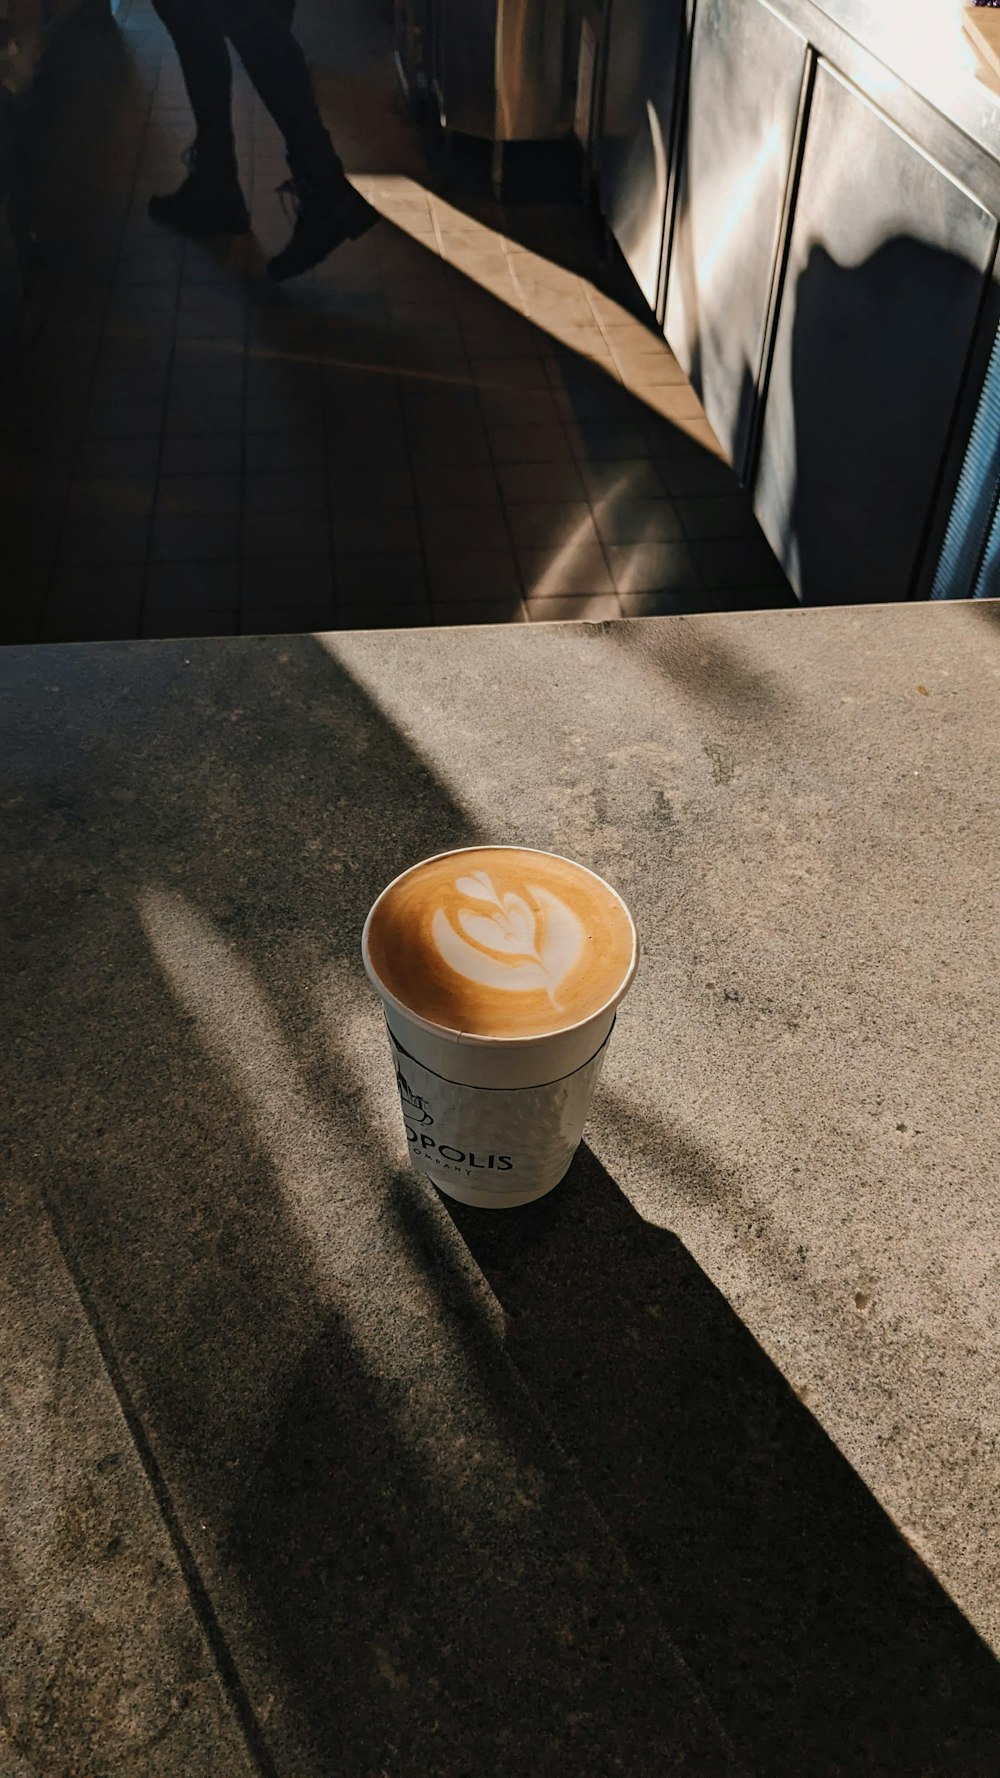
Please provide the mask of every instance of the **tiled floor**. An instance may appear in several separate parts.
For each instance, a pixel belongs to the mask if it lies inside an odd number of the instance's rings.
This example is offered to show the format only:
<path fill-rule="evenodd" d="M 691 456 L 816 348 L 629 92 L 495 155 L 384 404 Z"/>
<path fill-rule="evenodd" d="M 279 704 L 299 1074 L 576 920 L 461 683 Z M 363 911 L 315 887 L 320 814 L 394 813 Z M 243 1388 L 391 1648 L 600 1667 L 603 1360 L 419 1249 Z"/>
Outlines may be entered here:
<path fill-rule="evenodd" d="M 145 216 L 148 193 L 173 185 L 191 129 L 177 63 L 147 0 L 134 0 L 120 15 L 121 34 L 93 41 L 56 67 L 37 171 L 39 231 L 48 267 L 33 290 L 27 321 L 35 332 L 1 398 L 3 641 L 111 638 L 619 615 L 793 602 L 676 360 L 646 325 L 621 267 L 602 268 L 590 224 L 574 205 L 493 204 L 467 195 L 468 177 L 433 178 L 394 79 L 384 7 L 371 0 L 303 0 L 298 17 L 328 121 L 351 174 L 386 221 L 305 279 L 275 290 L 262 279 L 263 262 L 289 231 L 274 190 L 286 172 L 277 135 L 241 75 L 237 134 L 255 235 L 230 245 L 191 244 L 157 230 Z"/>

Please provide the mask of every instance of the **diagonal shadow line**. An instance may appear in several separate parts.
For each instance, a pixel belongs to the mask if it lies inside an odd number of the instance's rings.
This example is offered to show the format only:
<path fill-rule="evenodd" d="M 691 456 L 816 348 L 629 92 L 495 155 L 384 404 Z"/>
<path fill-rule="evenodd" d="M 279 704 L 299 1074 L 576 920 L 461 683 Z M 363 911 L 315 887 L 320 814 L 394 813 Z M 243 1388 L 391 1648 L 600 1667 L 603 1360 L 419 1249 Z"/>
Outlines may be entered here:
<path fill-rule="evenodd" d="M 755 666 L 744 641 L 734 634 L 724 635 L 720 627 L 698 621 L 707 614 L 702 611 L 677 613 L 681 621 L 667 626 L 607 626 L 605 632 L 636 666 L 711 710 L 715 718 L 738 721 L 745 729 L 776 741 L 781 732 L 787 688 L 779 688 L 773 676 Z"/>
<path fill-rule="evenodd" d="M 29 966 L 10 1009 L 26 1112 L 10 1158 L 34 1179 L 43 1153 L 46 1195 L 179 1549 L 224 1674 L 227 1646 L 266 1747 L 279 1769 L 329 1778 L 385 1769 L 505 1771 L 660 1774 L 668 1757 L 709 1778 L 733 1778 L 738 1768 L 650 1610 L 634 1599 L 617 1551 L 606 1548 L 497 1351 L 492 1304 L 446 1288 L 444 1316 L 435 1308 L 442 1270 L 404 1239 L 391 1200 L 398 1172 L 358 1083 L 385 1058 L 373 1008 L 361 1046 L 331 1093 L 330 1050 L 317 1032 L 315 987 L 334 963 L 363 985 L 356 936 L 373 893 L 434 836 L 440 844 L 481 837 L 394 726 L 311 637 L 277 644 L 130 649 L 124 681 L 121 648 L 65 652 L 41 769 L 19 731 L 7 760 L 16 784 L 27 769 L 34 789 L 14 815 L 13 856 L 46 846 L 53 868 L 12 899 L 12 941 L 29 959 L 44 933 L 43 986 Z M 330 1175 L 321 1221 L 297 1213 L 288 1177 L 313 1164 Z M 146 890 L 170 886 L 158 957 L 135 913 Z M 38 650 L 20 662 L 20 694 L 30 704 L 52 677 L 51 657 Z M 160 965 L 186 938 L 179 902 L 198 911 L 177 987 Z M 190 665 L 209 665 L 209 684 L 190 701 Z M 179 698 L 187 714 L 176 732 L 162 718 Z M 228 1046 L 251 1081 L 217 1064 Z M 224 1044 L 205 1041 L 209 1018 L 224 1027 Z M 58 1033 L 77 1032 L 69 1061 Z"/>
<path fill-rule="evenodd" d="M 766 1773 L 990 1775 L 997 1704 L 995 1668 L 970 1629 L 674 1237 L 643 1223 L 587 1151 L 554 1197 L 510 1220 L 450 1213 L 510 1321 L 506 1351 L 641 1587 L 619 1629 L 573 1617 L 576 1654 L 543 1652 L 581 1530 L 565 1503 L 565 1475 L 505 1409 L 490 1455 L 529 1498 L 514 1532 L 552 1546 L 559 1561 L 480 1597 L 513 1545 L 510 1525 L 490 1541 L 508 1485 L 487 1473 L 451 1492 L 453 1370 L 429 1360 L 425 1306 L 399 1290 L 407 1255 L 440 1298 L 452 1356 L 480 1376 L 479 1399 L 494 1405 L 504 1391 L 490 1352 L 434 1261 L 434 1237 L 410 1243 L 427 1217 L 400 1212 L 395 1170 L 360 1127 L 329 1162 L 349 1218 L 369 1217 L 373 1271 L 354 1309 L 391 1324 L 394 1363 L 380 1370 L 358 1346 L 342 1303 L 319 1295 L 314 1264 L 275 1185 L 274 1153 L 250 1135 L 243 1105 L 213 1075 L 183 1009 L 170 1001 L 134 921 L 135 894 L 151 881 L 175 881 L 256 975 L 316 1100 L 330 1097 L 330 1052 L 316 1041 L 314 987 L 334 959 L 361 977 L 355 942 L 368 904 L 385 879 L 428 847 L 484 837 L 358 682 L 313 639 L 127 650 L 68 651 L 60 661 L 61 698 L 48 701 L 44 770 L 19 736 L 8 757 L 14 779 L 32 761 L 31 795 L 16 803 L 15 851 L 45 852 L 46 873 L 30 872 L 11 936 L 29 947 L 44 932 L 43 990 L 18 1008 L 16 1060 L 38 1111 L 14 1150 L 31 1173 L 47 1154 L 53 1200 L 188 1527 L 201 1518 L 239 1583 L 225 1595 L 225 1624 L 264 1641 L 256 1697 L 280 1674 L 276 1744 L 311 1747 L 309 1769 L 354 1775 L 379 1753 L 379 1714 L 434 1760 L 433 1717 L 415 1724 L 411 1692 L 387 1679 L 358 1626 L 388 1628 L 387 1669 L 433 1694 L 459 1761 L 471 1736 L 487 1761 L 501 1755 L 473 1701 L 496 1696 L 498 1647 L 512 1708 L 545 1698 L 545 1712 L 518 1721 L 504 1770 L 529 1754 L 561 1770 L 547 1736 L 591 1647 L 617 1649 L 615 1681 L 643 1703 L 642 1733 L 592 1718 L 573 1745 L 584 1771 L 605 1731 L 635 1774 L 662 1770 L 663 1674 L 646 1655 L 665 1626 L 727 1727 Z M 441 1483 L 429 1483 L 396 1412 L 412 1388 L 441 1407 Z M 17 664 L 31 721 L 54 669 L 39 650 Z M 81 1032 L 71 1070 L 56 1034 Z M 405 1236 L 383 1253 L 373 1225 L 380 1224 Z M 334 1096 L 353 1101 L 357 1081 L 347 1073 Z M 530 1606 L 531 1638 L 511 1643 Z M 463 1602 L 456 1663 L 455 1596 Z"/>
<path fill-rule="evenodd" d="M 66 1232 L 57 1205 L 48 1193 L 43 1193 L 46 1211 L 64 1264 L 75 1289 L 126 1426 L 175 1555 L 196 1616 L 204 1634 L 221 1685 L 237 1718 L 249 1756 L 262 1778 L 280 1778 L 257 1713 L 246 1689 L 233 1648 L 192 1550 L 182 1520 L 109 1334 Z"/>
<path fill-rule="evenodd" d="M 398 290 L 407 297 L 430 293 L 432 276 L 466 299 L 475 298 L 487 318 L 510 310 L 496 294 L 389 224 L 380 231 L 384 247 L 368 242 L 346 250 L 289 299 L 251 284 L 251 369 L 262 358 L 273 358 L 273 397 L 295 411 L 293 377 L 321 370 L 330 379 L 329 430 L 344 430 L 357 445 L 357 465 L 368 468 L 368 490 L 377 506 L 382 475 L 393 463 L 418 468 L 435 459 L 434 445 L 454 429 L 457 441 L 468 416 L 480 422 L 482 402 L 497 394 L 472 376 L 463 346 L 453 367 L 443 366 L 425 335 L 398 327 L 391 337 L 365 322 L 363 310 L 352 315 L 351 292 L 364 288 L 365 253 L 387 253 L 395 267 Z M 512 422 L 536 395 L 554 393 L 564 403 L 560 421 L 582 432 L 582 461 L 594 464 L 627 453 L 650 472 L 652 456 L 718 466 L 718 460 L 591 360 L 551 337 L 546 328 L 515 312 L 511 318 L 522 331 L 524 355 L 553 366 L 554 380 L 542 390 L 506 389 Z M 593 494 L 599 529 L 610 551 L 623 544 L 609 578 L 595 533 L 591 533 L 595 581 L 590 591 L 607 594 L 615 581 L 657 610 L 715 609 L 720 604 L 691 560 L 688 543 L 679 531 L 666 539 L 651 516 L 637 528 L 628 506 L 637 490 L 631 474 L 617 474 L 608 489 Z M 513 606 L 520 595 L 514 558 L 520 562 L 523 583 L 544 595 L 585 592 L 574 557 L 581 530 L 512 536 L 509 522 L 496 553 L 510 555 Z M 51 525 L 39 525 L 17 502 L 7 514 L 5 549 L 15 558 L 48 560 Z M 433 512 L 423 518 L 425 554 L 448 555 L 485 547 L 482 535 L 440 537 Z M 216 369 L 223 378 L 232 366 L 235 342 L 205 340 L 197 366 L 209 394 Z M 220 287 L 245 288 L 235 267 L 228 274 L 217 255 Z M 469 460 L 460 441 L 440 455 L 459 469 Z M 109 519 L 127 515 L 127 488 L 106 512 Z M 402 410 L 392 388 L 388 411 L 383 400 L 387 381 L 402 389 Z M 496 359 L 496 378 L 506 380 L 510 360 Z M 662 567 L 642 559 L 644 546 L 662 559 Z M 312 327 L 312 342 L 302 350 L 302 335 Z M 548 552 L 553 559 L 539 568 L 536 558 Z M 574 475 L 573 459 L 565 453 L 567 475 Z M 458 586 L 449 597 L 462 600 L 466 588 Z M 352 334 L 361 361 L 352 364 Z M 557 503 L 549 503 L 549 520 L 555 524 Z M 353 623 L 365 615 L 355 607 L 348 616 Z M 534 556 L 531 566 L 524 568 L 524 549 Z M 353 484 L 364 504 L 360 476 Z M 339 548 L 335 513 L 332 543 Z M 573 498 L 583 502 L 582 485 Z"/>
<path fill-rule="evenodd" d="M 447 1201 L 444 1206 L 509 1318 L 505 1345 L 539 1410 L 736 1744 L 761 1778 L 802 1772 L 816 1778 L 893 1772 L 911 1778 L 958 1778 L 999 1773 L 1000 1665 L 678 1239 L 640 1219 L 620 1187 L 585 1145 L 563 1184 L 549 1197 L 506 1218 Z M 665 1138 L 662 1164 L 669 1170 L 672 1150 Z"/>
<path fill-rule="evenodd" d="M 421 238 L 384 223 L 365 251 L 389 253 L 406 299 L 433 312 L 434 327 L 418 328 L 381 316 L 360 256 L 325 267 L 295 306 L 255 295 L 252 308 L 251 388 L 268 378 L 277 401 L 318 374 L 324 382 L 327 436 L 336 462 L 351 458 L 351 487 L 357 507 L 379 508 L 387 469 L 409 472 L 418 486 L 417 517 L 432 589 L 445 574 L 449 599 L 468 603 L 480 596 L 479 574 L 510 561 L 503 585 L 529 598 L 607 594 L 615 587 L 638 600 L 636 613 L 712 611 L 720 606 L 792 603 L 790 592 L 777 590 L 778 568 L 759 591 L 720 597 L 712 591 L 699 564 L 700 552 L 715 546 L 707 535 L 686 536 L 668 499 L 667 484 L 702 464 L 720 470 L 719 460 L 589 357 L 428 248 Z M 509 464 L 495 454 L 496 428 L 527 426 L 534 420 L 549 439 L 535 464 L 526 438 L 521 458 Z M 479 327 L 487 336 L 497 316 L 517 335 L 519 358 L 493 354 L 487 337 L 472 362 L 465 343 Z M 436 469 L 443 480 L 450 469 L 456 490 L 424 495 L 423 478 Z M 503 507 L 497 504 L 496 485 L 512 475 L 522 479 Z M 471 499 L 460 479 L 478 470 L 484 485 Z M 335 551 L 347 521 L 335 509 L 331 523 Z M 364 628 L 364 603 L 359 600 L 346 621 Z M 206 342 L 205 370 L 225 356 Z M 521 388 L 516 378 L 531 370 L 539 376 Z M 479 318 L 469 330 L 467 303 Z M 674 466 L 660 478 L 657 460 Z"/>

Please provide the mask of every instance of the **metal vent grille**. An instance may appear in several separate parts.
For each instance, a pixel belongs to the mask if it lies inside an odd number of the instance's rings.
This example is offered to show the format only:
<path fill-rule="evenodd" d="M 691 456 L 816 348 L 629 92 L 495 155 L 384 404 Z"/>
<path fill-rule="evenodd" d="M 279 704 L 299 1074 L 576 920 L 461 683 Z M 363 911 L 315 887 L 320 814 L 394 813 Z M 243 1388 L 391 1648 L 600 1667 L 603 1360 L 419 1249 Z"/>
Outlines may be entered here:
<path fill-rule="evenodd" d="M 932 590 L 932 600 L 1000 596 L 1000 368 L 1000 336 L 998 332 L 991 355 Z"/>
<path fill-rule="evenodd" d="M 977 579 L 974 592 L 974 598 L 1000 598 L 1000 511 L 995 508 L 993 523 L 990 531 L 984 556 Z"/>

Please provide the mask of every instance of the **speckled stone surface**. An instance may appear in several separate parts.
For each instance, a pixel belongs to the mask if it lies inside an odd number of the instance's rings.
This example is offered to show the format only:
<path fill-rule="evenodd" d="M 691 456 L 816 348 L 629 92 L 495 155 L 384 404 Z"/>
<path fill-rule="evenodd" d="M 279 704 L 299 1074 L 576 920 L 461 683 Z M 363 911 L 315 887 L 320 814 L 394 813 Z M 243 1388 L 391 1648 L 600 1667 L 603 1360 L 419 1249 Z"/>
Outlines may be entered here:
<path fill-rule="evenodd" d="M 4 1778 L 132 1778 L 136 1775 L 251 1778 L 256 1769 L 187 1590 L 184 1576 L 95 1341 L 47 1218 L 34 1191 L 21 1189 L 5 1168 L 0 1199 L 0 1769 Z"/>
<path fill-rule="evenodd" d="M 532 627 L 8 650 L 0 661 L 14 1114 L 4 1173 L 44 1201 L 154 1458 L 251 1713 L 261 1768 L 300 1778 L 510 1773 L 983 1776 L 1000 1773 L 997 1283 L 1000 624 L 996 607 L 948 605 Z M 363 913 L 387 878 L 426 852 L 484 839 L 553 847 L 601 870 L 631 901 L 644 939 L 644 967 L 619 1020 L 585 1145 L 566 1182 L 540 1204 L 502 1217 L 449 1204 L 402 1169 L 402 1134 L 384 1036 L 357 954 Z"/>

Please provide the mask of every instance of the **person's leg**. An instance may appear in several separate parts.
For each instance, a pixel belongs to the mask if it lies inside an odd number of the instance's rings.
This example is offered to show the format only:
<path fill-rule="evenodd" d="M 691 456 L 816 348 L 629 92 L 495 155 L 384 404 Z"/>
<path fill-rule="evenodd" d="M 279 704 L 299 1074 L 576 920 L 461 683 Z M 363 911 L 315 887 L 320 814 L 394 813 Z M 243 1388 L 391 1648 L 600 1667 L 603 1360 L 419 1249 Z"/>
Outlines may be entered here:
<path fill-rule="evenodd" d="M 181 65 L 196 128 L 196 141 L 187 157 L 191 171 L 178 190 L 166 196 L 153 196 L 148 207 L 154 221 L 190 232 L 243 233 L 249 226 L 249 217 L 239 184 L 232 124 L 232 68 L 227 43 L 212 0 L 153 0 L 154 7 L 173 39 Z"/>
<path fill-rule="evenodd" d="M 277 0 L 215 0 L 212 10 L 240 57 L 250 79 L 284 139 L 292 177 L 343 178 L 343 168 L 321 118 L 305 56 L 293 33 L 291 9 Z"/>
<path fill-rule="evenodd" d="M 269 264 L 269 276 L 279 279 L 295 276 L 317 264 L 346 239 L 359 237 L 379 216 L 350 185 L 319 112 L 306 59 L 291 29 L 291 7 L 283 0 L 214 0 L 214 11 L 263 102 L 284 137 L 291 178 L 288 188 L 298 210 L 291 243 Z"/>
<path fill-rule="evenodd" d="M 204 153 L 221 158 L 235 158 L 232 119 L 232 68 L 225 36 L 210 0 L 153 0 L 154 9 L 169 32 L 177 51 L 195 123 L 198 142 Z"/>

